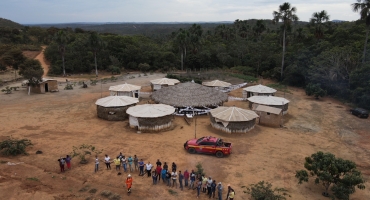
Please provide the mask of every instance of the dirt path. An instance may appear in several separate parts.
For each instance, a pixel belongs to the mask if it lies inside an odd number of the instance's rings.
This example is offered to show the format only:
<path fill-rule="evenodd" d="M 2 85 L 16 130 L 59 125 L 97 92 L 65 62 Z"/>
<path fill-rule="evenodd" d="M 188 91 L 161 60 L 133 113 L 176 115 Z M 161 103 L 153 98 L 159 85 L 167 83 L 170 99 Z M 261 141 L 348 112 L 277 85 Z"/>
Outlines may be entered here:
<path fill-rule="evenodd" d="M 42 46 L 42 51 L 37 55 L 35 59 L 40 61 L 41 65 L 44 70 L 44 72 L 43 77 L 47 77 L 47 75 L 49 71 L 49 65 L 45 62 L 44 51 L 46 48 L 46 46 Z"/>

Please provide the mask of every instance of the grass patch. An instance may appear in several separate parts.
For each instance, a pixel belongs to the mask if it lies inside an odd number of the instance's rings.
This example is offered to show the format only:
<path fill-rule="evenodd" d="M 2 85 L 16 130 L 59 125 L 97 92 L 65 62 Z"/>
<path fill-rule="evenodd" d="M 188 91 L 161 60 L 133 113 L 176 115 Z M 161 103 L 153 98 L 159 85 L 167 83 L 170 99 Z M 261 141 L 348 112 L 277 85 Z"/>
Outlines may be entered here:
<path fill-rule="evenodd" d="M 287 86 L 279 83 L 270 83 L 272 84 L 267 84 L 267 86 L 275 89 L 279 91 L 285 92 L 288 93 L 292 93 L 288 90 Z"/>
<path fill-rule="evenodd" d="M 230 76 L 241 79 L 247 82 L 251 82 L 259 80 L 258 79 L 252 76 L 240 74 L 229 74 Z"/>
<path fill-rule="evenodd" d="M 0 163 L 3 164 L 7 163 L 9 161 L 0 160 Z"/>
<path fill-rule="evenodd" d="M 86 192 L 89 188 L 89 186 L 86 186 L 82 188 L 78 191 L 81 192 Z"/>
<path fill-rule="evenodd" d="M 26 180 L 37 181 L 39 181 L 39 179 L 35 177 L 28 177 L 30 178 L 26 178 Z"/>
<path fill-rule="evenodd" d="M 97 192 L 97 189 L 93 188 L 94 189 L 89 190 L 89 193 L 94 194 Z"/>
<path fill-rule="evenodd" d="M 171 189 L 168 190 L 171 195 L 175 195 L 175 197 L 178 193 L 175 191 Z"/>
<path fill-rule="evenodd" d="M 101 192 L 100 195 L 108 198 L 108 197 L 112 195 L 112 192 L 108 191 L 109 190 L 105 190 Z"/>
<path fill-rule="evenodd" d="M 118 194 L 113 194 L 110 198 L 109 196 L 109 200 L 120 200 L 121 198 L 122 197 Z"/>

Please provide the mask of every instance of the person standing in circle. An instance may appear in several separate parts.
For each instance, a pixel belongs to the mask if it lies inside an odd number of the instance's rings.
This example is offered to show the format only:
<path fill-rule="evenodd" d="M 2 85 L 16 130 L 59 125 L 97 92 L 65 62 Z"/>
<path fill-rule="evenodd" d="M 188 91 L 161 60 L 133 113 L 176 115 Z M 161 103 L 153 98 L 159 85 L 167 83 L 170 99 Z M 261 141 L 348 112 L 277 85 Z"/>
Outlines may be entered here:
<path fill-rule="evenodd" d="M 67 154 L 65 160 L 67 165 L 67 169 L 71 169 L 71 160 L 72 158 L 68 155 Z"/>
<path fill-rule="evenodd" d="M 149 161 L 146 165 L 146 169 L 147 171 L 148 177 L 151 177 L 151 170 L 153 166 L 152 165 Z"/>
<path fill-rule="evenodd" d="M 140 159 L 140 162 L 137 164 L 139 164 L 139 168 L 140 170 L 139 175 L 142 176 L 144 175 L 144 170 L 143 172 L 144 168 L 144 164 L 143 159 Z"/>
<path fill-rule="evenodd" d="M 98 156 L 96 156 L 95 161 L 95 172 L 97 172 L 99 168 L 99 161 Z"/>
<path fill-rule="evenodd" d="M 131 193 L 131 189 L 133 181 L 133 180 L 130 174 L 128 174 L 126 181 L 127 192 L 130 193 Z"/>
<path fill-rule="evenodd" d="M 106 166 L 107 170 L 110 169 L 111 169 L 110 162 L 111 164 L 110 159 L 110 157 L 106 154 L 104 159 L 105 161 Z"/>

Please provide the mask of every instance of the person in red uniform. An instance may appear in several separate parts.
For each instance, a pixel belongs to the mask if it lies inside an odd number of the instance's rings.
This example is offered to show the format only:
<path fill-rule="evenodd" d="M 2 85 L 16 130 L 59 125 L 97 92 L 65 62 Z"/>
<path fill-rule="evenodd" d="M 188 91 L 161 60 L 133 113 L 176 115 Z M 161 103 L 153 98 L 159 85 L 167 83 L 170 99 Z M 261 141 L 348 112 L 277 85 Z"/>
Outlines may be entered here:
<path fill-rule="evenodd" d="M 156 169 L 157 175 L 158 173 L 159 180 L 160 182 L 161 177 L 161 173 L 162 169 L 161 165 L 157 165 Z M 163 178 L 163 177 L 162 176 L 162 178 Z"/>
<path fill-rule="evenodd" d="M 131 193 L 131 189 L 133 181 L 133 180 L 130 174 L 129 174 L 126 180 L 126 185 L 128 194 L 129 193 Z"/>

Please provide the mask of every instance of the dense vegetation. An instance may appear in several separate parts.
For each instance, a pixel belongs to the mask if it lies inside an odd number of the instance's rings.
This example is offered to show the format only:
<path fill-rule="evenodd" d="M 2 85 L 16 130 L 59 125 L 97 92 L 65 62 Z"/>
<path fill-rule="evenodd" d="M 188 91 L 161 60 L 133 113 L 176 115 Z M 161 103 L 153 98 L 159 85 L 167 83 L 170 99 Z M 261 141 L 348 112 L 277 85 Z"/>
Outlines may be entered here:
<path fill-rule="evenodd" d="M 183 70 L 196 70 L 223 69 L 227 74 L 231 71 L 240 75 L 269 78 L 278 80 L 285 84 L 301 87 L 308 85 L 320 85 L 323 93 L 357 104 L 362 107 L 370 109 L 370 61 L 367 48 L 364 49 L 364 42 L 369 29 L 366 16 L 360 16 L 360 20 L 353 22 L 334 23 L 329 21 L 329 13 L 323 10 L 313 13 L 312 19 L 300 19 L 311 21 L 307 23 L 299 22 L 299 13 L 296 8 L 288 3 L 284 3 L 275 10 L 271 20 L 236 20 L 232 23 L 218 24 L 209 24 L 177 25 L 182 27 L 168 34 L 156 31 L 155 26 L 160 27 L 163 31 L 166 24 L 150 24 L 146 30 L 144 25 L 140 24 L 134 29 L 141 34 L 131 35 L 120 35 L 112 33 L 101 32 L 97 34 L 90 30 L 103 31 L 107 26 L 111 27 L 110 32 L 115 32 L 113 24 L 96 25 L 88 30 L 84 30 L 85 25 L 81 24 L 80 28 L 56 28 L 24 27 L 18 34 L 17 29 L 2 28 L 7 34 L 0 36 L 1 44 L 13 43 L 18 44 L 47 44 L 46 57 L 51 63 L 51 69 L 49 73 L 57 74 L 84 73 L 94 73 L 98 75 L 98 70 L 106 70 L 117 73 L 121 70 L 170 71 L 174 69 Z M 167 24 L 172 31 L 176 25 Z M 359 6 L 357 11 L 361 11 L 364 7 Z M 115 26 L 120 29 L 123 23 Z M 352 13 L 350 5 L 347 9 Z M 356 11 L 355 4 L 351 7 Z M 130 28 L 137 25 L 129 24 Z"/>

